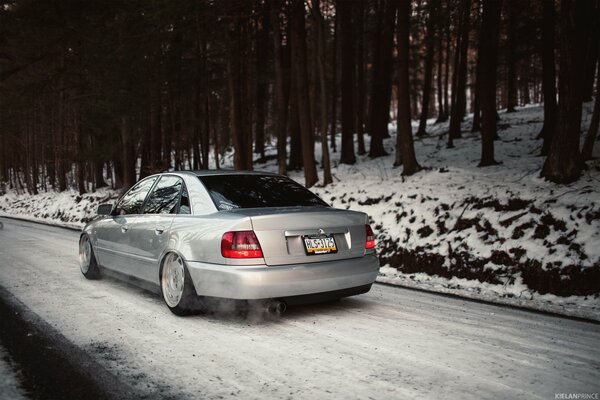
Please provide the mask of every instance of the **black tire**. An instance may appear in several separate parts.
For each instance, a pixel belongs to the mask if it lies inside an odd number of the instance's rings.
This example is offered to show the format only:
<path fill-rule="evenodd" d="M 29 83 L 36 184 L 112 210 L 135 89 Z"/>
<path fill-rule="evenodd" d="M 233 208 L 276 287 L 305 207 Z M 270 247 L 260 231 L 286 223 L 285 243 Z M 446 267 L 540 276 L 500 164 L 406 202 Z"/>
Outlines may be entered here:
<path fill-rule="evenodd" d="M 163 300 L 167 306 L 175 315 L 182 316 L 191 314 L 202 310 L 202 305 L 196 291 L 186 265 L 182 257 L 175 253 L 169 253 L 164 258 L 161 264 L 160 275 L 160 283 L 161 293 Z M 171 263 L 177 266 L 174 272 Z M 181 283 L 180 279 L 183 279 L 183 283 Z"/>
<path fill-rule="evenodd" d="M 88 236 L 84 234 L 80 237 L 79 247 L 80 269 L 82 273 L 87 279 L 94 280 L 100 278 L 100 272 L 93 248 L 90 240 Z"/>

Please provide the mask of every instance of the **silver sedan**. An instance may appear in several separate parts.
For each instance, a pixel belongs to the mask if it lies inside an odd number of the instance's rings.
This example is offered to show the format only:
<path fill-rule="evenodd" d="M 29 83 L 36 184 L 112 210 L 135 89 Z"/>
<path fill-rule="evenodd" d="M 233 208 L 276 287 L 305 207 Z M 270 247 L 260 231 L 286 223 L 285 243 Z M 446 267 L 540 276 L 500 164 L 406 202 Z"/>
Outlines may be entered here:
<path fill-rule="evenodd" d="M 99 278 L 101 268 L 159 288 L 165 302 L 171 311 L 180 316 L 202 305 L 202 299 L 219 298 L 251 300 L 272 300 L 279 310 L 287 304 L 334 299 L 368 292 L 378 273 L 379 265 L 375 252 L 375 238 L 365 213 L 332 208 L 310 191 L 286 177 L 267 173 L 232 171 L 204 171 L 200 172 L 171 172 L 149 176 L 140 181 L 121 197 L 115 205 L 107 204 L 98 206 L 98 217 L 86 225 L 81 234 L 79 250 L 81 271 L 87 279 Z"/>

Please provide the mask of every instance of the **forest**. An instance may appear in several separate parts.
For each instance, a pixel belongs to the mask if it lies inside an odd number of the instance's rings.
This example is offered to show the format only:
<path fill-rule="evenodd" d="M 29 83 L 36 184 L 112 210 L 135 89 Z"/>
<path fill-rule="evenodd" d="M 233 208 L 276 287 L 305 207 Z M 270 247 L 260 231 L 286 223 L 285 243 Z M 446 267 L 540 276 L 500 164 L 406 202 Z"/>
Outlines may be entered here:
<path fill-rule="evenodd" d="M 600 118 L 599 93 L 600 1 L 596 0 L 221 0 L 134 0 L 130 1 L 36 0 L 3 0 L 0 9 L 0 178 L 8 187 L 33 194 L 75 188 L 81 194 L 107 186 L 126 188 L 145 175 L 167 170 L 220 168 L 224 153 L 233 152 L 233 168 L 251 170 L 268 158 L 276 159 L 279 173 L 302 170 L 306 187 L 332 183 L 331 163 L 354 164 L 360 154 L 374 159 L 388 154 L 382 143 L 390 134 L 390 121 L 397 125 L 394 165 L 398 174 L 412 175 L 428 163 L 415 152 L 413 139 L 429 135 L 427 121 L 450 122 L 442 134 L 447 148 L 460 147 L 465 115 L 473 113 L 472 132 L 480 132 L 479 167 L 497 164 L 494 154 L 499 114 L 518 112 L 520 106 L 543 103 L 543 126 L 539 132 L 539 155 L 545 159 L 540 175 L 555 183 L 576 182 L 592 155 Z M 596 98 L 590 129 L 582 134 L 582 103 Z M 410 121 L 420 121 L 415 132 Z M 335 139 L 341 134 L 339 149 Z"/>

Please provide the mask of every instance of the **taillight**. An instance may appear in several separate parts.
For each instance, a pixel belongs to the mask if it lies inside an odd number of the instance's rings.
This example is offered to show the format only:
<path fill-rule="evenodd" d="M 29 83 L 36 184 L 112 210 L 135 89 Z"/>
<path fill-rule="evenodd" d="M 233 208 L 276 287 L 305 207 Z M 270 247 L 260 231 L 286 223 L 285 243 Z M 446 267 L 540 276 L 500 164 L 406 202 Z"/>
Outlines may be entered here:
<path fill-rule="evenodd" d="M 365 225 L 366 231 L 366 238 L 365 249 L 371 249 L 375 248 L 376 243 L 375 240 L 375 236 L 373 231 L 369 224 Z"/>
<path fill-rule="evenodd" d="M 255 231 L 235 231 L 226 233 L 222 236 L 221 247 L 221 253 L 224 258 L 262 258 L 263 254 L 258 240 L 254 232 Z"/>

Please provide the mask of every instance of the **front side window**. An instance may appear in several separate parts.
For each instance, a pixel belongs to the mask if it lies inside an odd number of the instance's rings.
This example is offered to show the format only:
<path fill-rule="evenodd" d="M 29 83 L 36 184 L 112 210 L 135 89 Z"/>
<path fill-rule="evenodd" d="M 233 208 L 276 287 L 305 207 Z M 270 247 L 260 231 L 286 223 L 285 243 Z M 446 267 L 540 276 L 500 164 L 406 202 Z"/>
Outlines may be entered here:
<path fill-rule="evenodd" d="M 299 184 L 288 178 L 279 176 L 263 175 L 215 175 L 211 176 L 200 176 L 199 178 L 206 188 L 216 206 L 220 210 L 229 210 L 241 208 L 309 206 L 329 207 L 326 203 L 314 194 Z"/>
<path fill-rule="evenodd" d="M 153 190 L 148 199 L 144 208 L 144 214 L 174 214 L 178 212 L 179 198 L 183 183 L 181 179 L 177 177 L 168 175 L 162 177 Z"/>
<path fill-rule="evenodd" d="M 130 189 L 121 199 L 117 205 L 115 212 L 117 215 L 138 214 L 141 212 L 141 208 L 147 195 L 157 178 L 158 177 L 153 177 L 146 179 L 139 182 Z"/>

